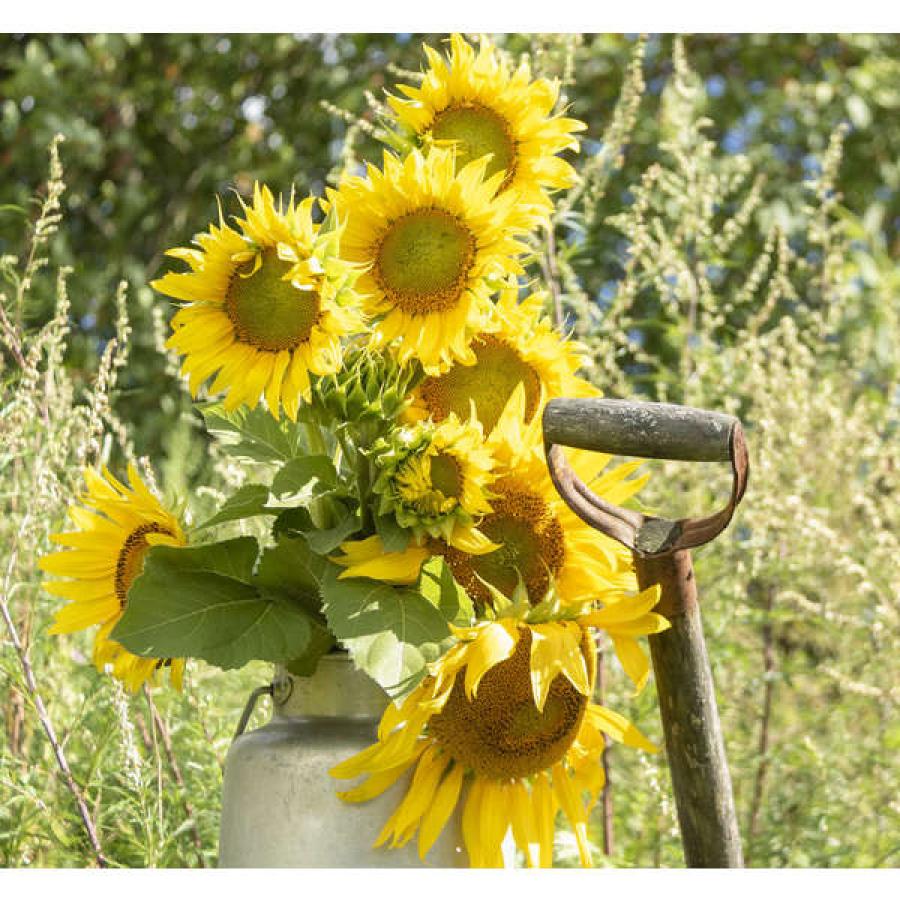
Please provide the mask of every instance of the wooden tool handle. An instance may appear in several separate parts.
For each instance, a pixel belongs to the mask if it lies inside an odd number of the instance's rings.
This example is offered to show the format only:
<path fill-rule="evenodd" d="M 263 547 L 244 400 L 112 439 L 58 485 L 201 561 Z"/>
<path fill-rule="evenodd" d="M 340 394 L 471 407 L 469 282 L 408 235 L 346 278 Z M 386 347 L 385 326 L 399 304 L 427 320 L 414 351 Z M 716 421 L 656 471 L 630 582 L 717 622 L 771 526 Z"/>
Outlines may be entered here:
<path fill-rule="evenodd" d="M 738 421 L 734 416 L 685 406 L 650 402 L 591 398 L 587 399 L 552 399 L 546 406 L 543 418 L 544 436 L 549 443 L 609 454 L 646 458 L 692 461 L 727 462 L 730 458 L 731 434 Z"/>

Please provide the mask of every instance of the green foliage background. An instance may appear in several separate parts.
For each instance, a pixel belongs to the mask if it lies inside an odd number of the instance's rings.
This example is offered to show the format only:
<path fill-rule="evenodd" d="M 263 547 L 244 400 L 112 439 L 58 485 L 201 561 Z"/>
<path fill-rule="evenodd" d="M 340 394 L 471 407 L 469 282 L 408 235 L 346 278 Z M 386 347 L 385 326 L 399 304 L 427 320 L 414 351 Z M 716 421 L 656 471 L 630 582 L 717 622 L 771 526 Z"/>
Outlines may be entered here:
<path fill-rule="evenodd" d="M 560 77 L 573 114 L 589 123 L 578 165 L 585 175 L 537 256 L 554 283 L 566 325 L 590 345 L 596 364 L 590 375 L 611 395 L 652 397 L 734 410 L 748 423 L 754 469 L 743 511 L 724 539 L 698 555 L 697 566 L 745 843 L 753 866 L 891 866 L 900 863 L 898 622 L 900 461 L 897 448 L 898 278 L 900 203 L 900 53 L 891 35 L 710 35 L 685 38 L 685 66 L 671 36 L 650 36 L 636 77 L 634 35 L 508 35 L 497 39 L 512 55 L 528 53 L 536 70 Z M 62 225 L 45 249 L 51 259 L 7 312 L 33 346 L 59 303 L 56 269 L 68 266 L 69 332 L 47 339 L 56 375 L 28 380 L 4 348 L 0 434 L 21 453 L 3 455 L 0 576 L 76 779 L 83 787 L 109 861 L 124 866 L 214 864 L 222 760 L 247 691 L 268 678 L 264 666 L 223 674 L 197 667 L 184 696 L 156 691 L 157 721 L 146 696 L 127 698 L 85 664 L 87 638 L 48 639 L 44 632 L 55 604 L 39 587 L 33 564 L 61 519 L 86 451 L 63 427 L 70 409 L 98 409 L 95 373 L 121 327 L 115 284 L 127 280 L 131 356 L 109 393 L 110 417 L 155 464 L 168 493 L 185 498 L 198 486 L 228 482 L 172 365 L 158 349 L 163 301 L 145 285 L 162 270 L 164 249 L 185 242 L 216 215 L 216 194 L 247 193 L 258 178 L 277 190 L 320 191 L 342 166 L 378 157 L 373 109 L 399 70 L 420 68 L 420 41 L 437 35 L 2 35 L 0 39 L 0 246 L 4 273 L 16 270 L 8 255 L 25 256 L 39 210 L 31 198 L 46 180 L 46 146 L 60 132 L 65 172 Z M 93 858 L 30 702 L 12 645 L 0 643 L 0 865 L 87 865 Z M 664 760 L 612 751 L 614 847 L 596 862 L 628 866 L 680 865 L 677 832 Z M 708 508 L 717 479 L 660 465 L 646 501 L 659 508 Z M 659 738 L 653 690 L 635 701 L 613 671 L 608 700 Z M 15 411 L 30 391 L 47 416 L 24 417 Z M 643 173 L 656 164 L 661 174 L 642 194 Z M 558 850 L 563 863 L 575 858 L 565 838 Z M 845 126 L 841 164 L 833 134 Z M 66 342 L 63 365 L 51 352 Z M 602 846 L 599 813 L 592 836 Z"/>

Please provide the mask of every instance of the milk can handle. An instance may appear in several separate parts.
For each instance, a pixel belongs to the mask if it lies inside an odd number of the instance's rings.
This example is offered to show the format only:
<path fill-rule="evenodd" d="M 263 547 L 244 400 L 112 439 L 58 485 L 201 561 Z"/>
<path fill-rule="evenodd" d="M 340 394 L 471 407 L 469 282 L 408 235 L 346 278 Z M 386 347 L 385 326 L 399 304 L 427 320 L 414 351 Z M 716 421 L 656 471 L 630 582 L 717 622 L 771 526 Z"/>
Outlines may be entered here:
<path fill-rule="evenodd" d="M 243 734 L 255 709 L 257 702 L 262 695 L 274 696 L 274 684 L 270 684 L 258 687 L 252 691 L 246 703 L 238 723 L 233 739 L 234 741 Z"/>

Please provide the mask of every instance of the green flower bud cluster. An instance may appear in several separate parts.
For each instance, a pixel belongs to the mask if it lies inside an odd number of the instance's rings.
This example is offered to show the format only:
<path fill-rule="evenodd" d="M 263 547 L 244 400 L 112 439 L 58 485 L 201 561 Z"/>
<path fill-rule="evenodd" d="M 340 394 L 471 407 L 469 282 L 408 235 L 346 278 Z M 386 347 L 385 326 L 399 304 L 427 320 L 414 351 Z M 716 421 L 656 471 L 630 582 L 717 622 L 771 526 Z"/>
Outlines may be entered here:
<path fill-rule="evenodd" d="M 346 423 L 352 427 L 392 424 L 408 404 L 410 392 L 421 377 L 421 372 L 417 366 L 402 366 L 388 353 L 375 353 L 363 348 L 348 352 L 343 366 L 337 373 L 315 379 L 312 388 L 311 403 L 322 423 Z"/>

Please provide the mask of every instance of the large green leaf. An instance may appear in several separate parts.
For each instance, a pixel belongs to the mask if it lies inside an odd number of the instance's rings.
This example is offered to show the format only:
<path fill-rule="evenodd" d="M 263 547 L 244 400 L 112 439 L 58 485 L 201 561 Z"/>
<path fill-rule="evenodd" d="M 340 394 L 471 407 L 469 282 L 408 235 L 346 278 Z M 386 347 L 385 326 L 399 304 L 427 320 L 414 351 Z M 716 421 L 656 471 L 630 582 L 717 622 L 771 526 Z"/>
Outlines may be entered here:
<path fill-rule="evenodd" d="M 252 573 L 259 548 L 254 538 L 243 537 L 218 543 L 184 548 L 157 546 L 148 551 L 143 571 L 130 588 L 126 610 L 110 636 L 138 655 L 164 658 L 185 656 L 198 657 L 223 668 L 237 668 L 252 660 L 283 662 L 302 656 L 312 641 L 317 624 L 304 605 L 285 592 L 254 583 Z"/>
<path fill-rule="evenodd" d="M 314 597 L 317 605 L 316 610 L 320 608 L 321 585 L 327 571 L 335 566 L 324 557 L 314 552 L 304 537 L 290 537 L 282 535 L 275 546 L 266 549 L 262 554 L 255 579 L 256 583 L 272 590 L 278 590 L 300 597 Z"/>
<path fill-rule="evenodd" d="M 334 465 L 328 457 L 321 455 L 309 455 L 295 458 L 287 462 L 274 477 L 272 484 L 272 493 L 279 497 L 290 495 L 292 504 L 301 505 L 309 502 L 317 497 L 334 490 L 337 486 L 338 477 Z"/>
<path fill-rule="evenodd" d="M 294 675 L 309 676 L 314 673 L 320 658 L 334 646 L 335 639 L 325 625 L 322 609 L 321 584 L 327 570 L 335 565 L 313 550 L 305 538 L 281 536 L 275 546 L 266 549 L 261 558 L 255 578 L 256 583 L 270 590 L 287 595 L 294 601 L 302 605 L 311 616 L 312 629 L 309 643 L 303 652 L 286 663 L 288 670 Z"/>
<path fill-rule="evenodd" d="M 274 524 L 273 529 L 276 537 L 282 534 L 295 536 L 302 533 L 311 550 L 320 555 L 326 555 L 332 552 L 342 543 L 360 529 L 359 517 L 356 511 L 350 510 L 343 502 L 335 500 L 331 503 L 333 512 L 339 517 L 332 527 L 325 529 L 320 529 L 316 527 L 308 510 L 302 507 L 287 509 L 279 515 Z"/>
<path fill-rule="evenodd" d="M 303 654 L 290 660 L 285 664 L 287 669 L 290 673 L 298 676 L 309 677 L 315 673 L 319 660 L 335 646 L 335 639 L 328 629 L 318 626 L 314 630 L 310 641 Z"/>
<path fill-rule="evenodd" d="M 448 622 L 436 606 L 416 590 L 399 588 L 367 579 L 338 579 L 339 569 L 335 567 L 328 570 L 322 583 L 324 606 L 330 630 L 351 653 L 357 666 L 367 672 L 392 696 L 400 696 L 413 688 L 424 674 L 425 665 L 439 656 L 451 640 Z"/>
<path fill-rule="evenodd" d="M 251 409 L 245 407 L 229 412 L 219 403 L 200 407 L 207 429 L 223 446 L 227 453 L 235 458 L 267 463 L 288 461 L 303 453 L 302 432 L 301 426 L 284 419 L 277 420 L 260 405 Z"/>
<path fill-rule="evenodd" d="M 400 526 L 393 515 L 375 515 L 374 520 L 376 531 L 381 539 L 386 552 L 392 553 L 405 551 L 411 539 L 411 531 Z"/>
<path fill-rule="evenodd" d="M 472 601 L 462 586 L 456 582 L 449 567 L 441 556 L 434 556 L 423 565 L 417 587 L 419 592 L 441 612 L 446 621 L 459 627 L 471 626 L 475 614 Z"/>
<path fill-rule="evenodd" d="M 201 524 L 199 528 L 207 528 L 215 525 L 272 512 L 266 509 L 266 505 L 269 495 L 269 490 L 265 485 L 250 483 L 242 486 L 230 497 L 226 500 L 217 513 Z"/>

